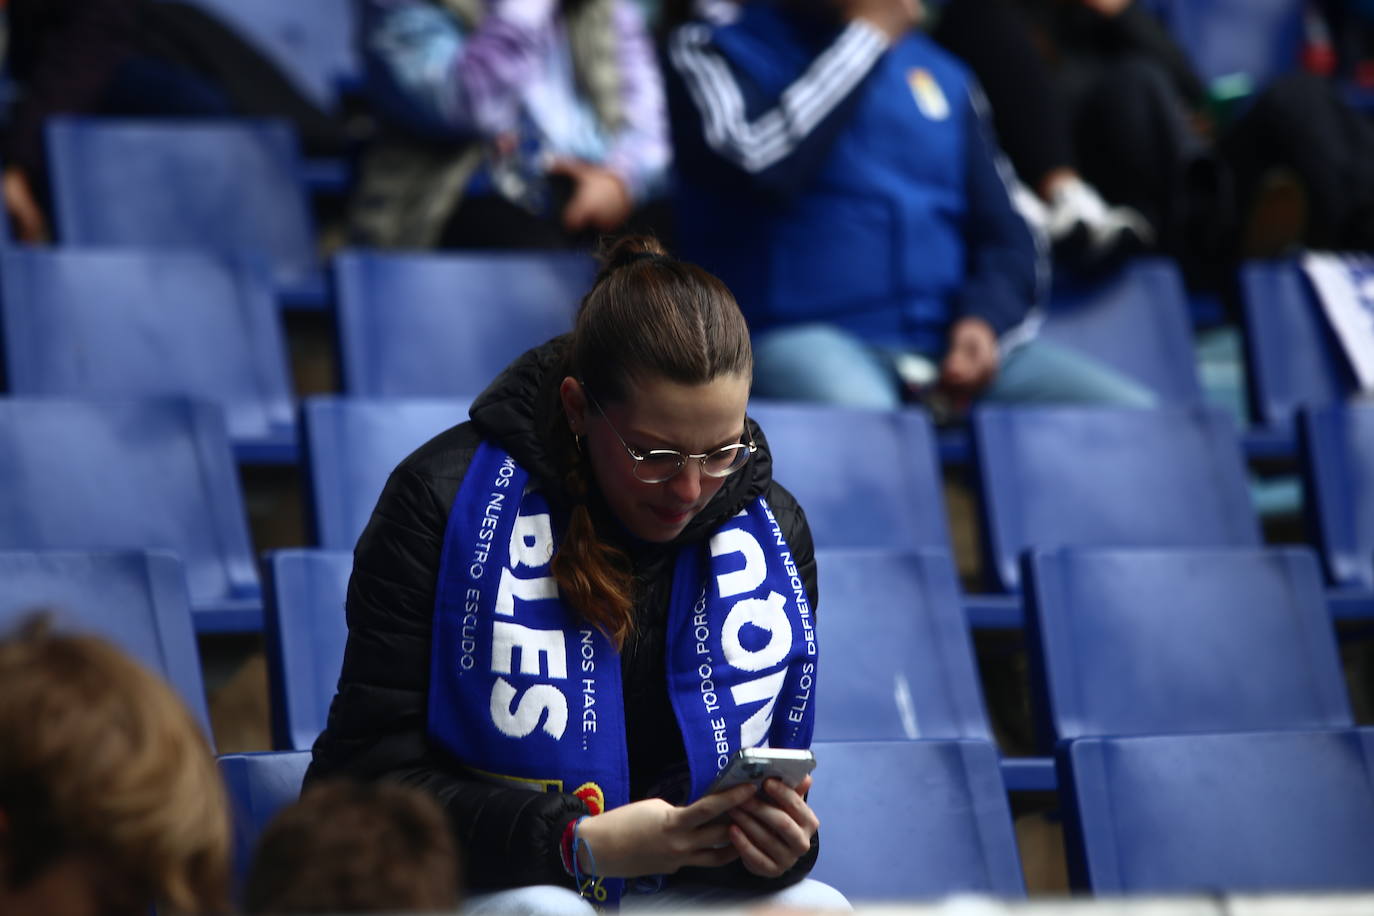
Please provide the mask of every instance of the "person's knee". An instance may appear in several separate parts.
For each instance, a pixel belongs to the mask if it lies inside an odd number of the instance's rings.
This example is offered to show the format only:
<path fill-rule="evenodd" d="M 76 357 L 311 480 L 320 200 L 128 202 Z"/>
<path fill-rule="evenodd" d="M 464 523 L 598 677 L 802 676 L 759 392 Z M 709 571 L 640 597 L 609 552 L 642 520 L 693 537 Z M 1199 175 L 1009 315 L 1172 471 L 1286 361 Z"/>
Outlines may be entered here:
<path fill-rule="evenodd" d="M 463 909 L 464 916 L 595 916 L 595 908 L 586 900 L 571 889 L 552 885 L 538 885 L 487 894 L 473 895 Z"/>
<path fill-rule="evenodd" d="M 770 902 L 778 905 L 808 910 L 835 910 L 848 911 L 853 909 L 852 905 L 840 891 L 826 883 L 808 878 L 774 895 Z"/>
<path fill-rule="evenodd" d="M 900 405 L 896 377 L 871 348 L 851 333 L 829 325 L 810 324 L 764 332 L 753 341 L 754 373 L 753 397 L 764 399 L 810 401 L 858 407 L 893 408 Z"/>

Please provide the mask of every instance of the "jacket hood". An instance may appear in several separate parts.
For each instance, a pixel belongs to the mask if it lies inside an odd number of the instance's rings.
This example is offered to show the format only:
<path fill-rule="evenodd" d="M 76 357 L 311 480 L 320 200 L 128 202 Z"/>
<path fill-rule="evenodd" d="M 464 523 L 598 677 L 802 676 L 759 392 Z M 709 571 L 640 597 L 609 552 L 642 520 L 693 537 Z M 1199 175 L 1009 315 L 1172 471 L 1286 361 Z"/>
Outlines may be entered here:
<path fill-rule="evenodd" d="M 504 448 L 522 468 L 526 469 L 550 502 L 565 508 L 572 503 L 563 480 L 568 467 L 551 437 L 563 421 L 558 388 L 569 372 L 570 335 L 563 335 L 526 352 L 509 365 L 475 401 L 469 410 L 470 417 L 482 438 Z M 746 466 L 730 477 L 703 510 L 687 526 L 674 543 L 700 541 L 768 489 L 771 482 L 771 455 L 761 430 L 750 418 L 747 422 L 758 448 Z M 589 482 L 593 501 L 592 511 L 601 531 L 603 517 L 610 521 L 610 514 L 593 481 Z"/>

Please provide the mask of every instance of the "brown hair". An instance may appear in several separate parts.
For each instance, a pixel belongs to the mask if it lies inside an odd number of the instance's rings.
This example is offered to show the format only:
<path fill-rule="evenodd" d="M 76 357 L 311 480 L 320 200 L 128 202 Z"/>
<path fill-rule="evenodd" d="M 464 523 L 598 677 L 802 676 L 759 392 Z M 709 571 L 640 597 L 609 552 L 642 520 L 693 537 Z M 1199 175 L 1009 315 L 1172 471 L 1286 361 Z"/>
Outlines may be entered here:
<path fill-rule="evenodd" d="M 35 616 L 0 643 L 0 806 L 9 821 L 4 843 L 5 882 L 20 890 L 69 855 L 85 855 L 109 872 L 131 899 L 125 903 L 142 910 L 154 901 L 181 912 L 220 912 L 226 905 L 230 827 L 223 787 L 207 741 L 183 702 L 164 681 L 100 637 L 54 633 L 45 616 Z"/>
<path fill-rule="evenodd" d="M 624 400 L 635 382 L 656 377 L 687 385 L 705 384 L 723 375 L 752 374 L 752 355 L 748 327 L 732 294 L 720 280 L 697 266 L 670 257 L 654 237 L 627 235 L 602 249 L 600 272 L 581 305 L 572 335 L 569 370 L 602 405 Z M 586 504 L 590 469 L 560 411 L 555 413 L 559 421 L 554 440 L 562 443 L 568 469 L 565 484 L 575 503 L 567 531 L 554 558 L 552 570 L 563 597 L 619 647 L 633 631 L 633 583 L 628 557 L 598 538 Z"/>
<path fill-rule="evenodd" d="M 460 900 L 459 860 L 451 828 L 437 802 L 422 790 L 401 784 L 330 781 L 310 786 L 299 801 L 278 812 L 260 837 L 245 891 L 245 907 L 249 914 L 327 913 L 456 910 Z"/>

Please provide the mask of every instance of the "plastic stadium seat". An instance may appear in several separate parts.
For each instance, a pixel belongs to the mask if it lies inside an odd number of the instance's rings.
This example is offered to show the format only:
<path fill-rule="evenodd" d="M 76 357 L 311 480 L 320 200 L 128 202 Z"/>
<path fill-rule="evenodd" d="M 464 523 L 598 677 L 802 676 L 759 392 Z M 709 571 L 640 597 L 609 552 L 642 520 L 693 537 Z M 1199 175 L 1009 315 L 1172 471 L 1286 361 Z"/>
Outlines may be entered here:
<path fill-rule="evenodd" d="M 1184 547 L 1259 546 L 1261 537 L 1258 520 L 1251 504 L 1241 450 L 1230 419 L 1216 409 L 1175 407 L 1146 410 L 1067 407 L 1006 408 L 980 407 L 973 414 L 974 445 L 982 490 L 982 514 L 990 568 L 1002 589 L 1015 590 L 1020 584 L 1018 557 L 1024 548 L 1085 547 Z"/>
<path fill-rule="evenodd" d="M 352 552 L 336 551 L 286 550 L 273 552 L 266 561 L 266 601 L 264 630 L 271 690 L 274 742 L 277 748 L 308 750 L 324 727 L 340 674 L 347 635 L 345 600 L 352 564 Z"/>
<path fill-rule="evenodd" d="M 42 550 L 51 549 L 103 550 L 164 548 L 177 552 L 185 565 L 195 625 L 198 630 L 256 630 L 261 624 L 261 599 L 240 486 L 219 408 L 181 400 L 138 401 L 81 401 L 0 398 L 0 478 L 6 481 L 0 514 L 0 549 Z"/>
<path fill-rule="evenodd" d="M 233 865 L 235 876 L 235 887 L 241 889 L 245 882 L 258 838 L 276 813 L 299 798 L 305 773 L 312 757 L 308 751 L 294 752 L 243 753 L 223 755 L 219 759 L 219 767 L 225 781 L 233 824 Z"/>
<path fill-rule="evenodd" d="M 1297 260 L 1288 260 L 1267 262 L 1251 261 L 1241 267 L 1239 278 L 1244 317 L 1253 413 L 1257 421 L 1290 455 L 1293 451 L 1296 412 L 1303 406 L 1326 406 L 1344 402 L 1355 390 L 1355 378 Z"/>
<path fill-rule="evenodd" d="M 1374 591 L 1374 405 L 1352 405 L 1307 410 L 1303 412 L 1301 425 L 1306 477 L 1310 493 L 1309 508 L 1314 511 L 1313 527 L 1324 556 L 1329 580 L 1339 587 Z"/>
<path fill-rule="evenodd" d="M 389 475 L 401 460 L 438 433 L 467 420 L 469 403 L 466 399 L 361 399 L 319 397 L 306 399 L 302 408 L 302 434 L 305 450 L 304 463 L 317 545 L 326 549 L 351 550 L 366 524 Z"/>
<path fill-rule="evenodd" d="M 811 404 L 753 401 L 747 411 L 763 430 L 773 459 L 773 477 L 795 495 L 805 510 L 817 547 L 878 548 L 908 550 L 927 548 L 949 549 L 950 540 L 934 434 L 928 416 L 917 410 L 887 411 Z"/>
<path fill-rule="evenodd" d="M 180 252 L 20 249 L 0 255 L 3 327 L 10 389 L 13 394 L 53 396 L 187 396 L 218 402 L 224 409 L 230 435 L 243 458 L 295 461 L 294 407 L 281 326 L 267 272 L 258 259 Z"/>
<path fill-rule="evenodd" d="M 56 629 L 93 633 L 108 639 L 172 684 L 208 737 L 212 737 L 197 649 L 193 631 L 184 567 L 174 555 L 164 551 L 136 551 L 100 552 L 0 550 L 0 629 L 8 630 L 30 613 L 39 609 L 51 611 Z"/>
<path fill-rule="evenodd" d="M 817 551 L 819 590 L 825 601 L 818 623 L 825 666 L 825 685 L 818 695 L 816 738 L 825 741 L 906 738 L 972 738 L 991 740 L 971 645 L 961 610 L 956 575 L 950 558 L 945 551 L 897 552 L 834 549 Z"/>
<path fill-rule="evenodd" d="M 1198 404 L 1203 400 L 1192 339 L 1188 299 L 1179 270 L 1172 260 L 1142 259 L 1130 263 L 1104 280 L 1070 284 L 1054 292 L 1040 336 L 1044 339 L 1090 353 L 1156 393 L 1163 403 Z"/>
<path fill-rule="evenodd" d="M 1150 0 L 1175 38 L 1188 54 L 1195 68 L 1206 83 L 1235 74 L 1244 74 L 1257 90 L 1275 78 L 1298 68 L 1304 35 L 1304 13 L 1306 4 L 1301 0 Z"/>
<path fill-rule="evenodd" d="M 966 740 L 826 743 L 812 745 L 817 759 L 816 781 L 808 798 L 824 827 L 820 854 L 812 876 L 837 888 L 852 901 L 912 901 L 968 892 L 1018 898 L 1026 894 L 1007 799 L 999 774 L 996 750 L 987 742 Z"/>
<path fill-rule="evenodd" d="M 1052 737 L 1061 740 L 1090 736 L 1353 727 L 1354 722 L 1316 558 L 1308 549 L 1195 549 L 1187 550 L 1065 550 L 1032 552 L 1027 558 L 1027 618 L 1033 691 Z"/>
<path fill-rule="evenodd" d="M 355 0 L 190 0 L 235 29 L 277 65 L 308 97 L 326 111 L 337 108 L 340 88 L 361 80 L 362 64 L 358 52 Z"/>
<path fill-rule="evenodd" d="M 47 123 L 47 147 L 58 236 L 64 245 L 158 248 L 196 248 L 227 252 L 254 251 L 270 259 L 282 304 L 318 308 L 326 303 L 325 282 L 316 262 L 314 228 L 299 175 L 300 165 L 295 137 L 287 123 L 268 119 L 139 120 L 57 117 Z"/>
<path fill-rule="evenodd" d="M 475 397 L 523 351 L 571 330 L 580 300 L 590 287 L 596 269 L 592 259 L 579 253 L 513 252 L 446 254 L 396 254 L 355 251 L 336 256 L 334 265 L 344 391 L 352 396 Z"/>
<path fill-rule="evenodd" d="M 1354 890 L 1374 887 L 1374 730 L 1351 729 L 1085 739 L 1072 742 L 1063 756 L 1066 847 L 1074 883 L 1101 895 Z"/>

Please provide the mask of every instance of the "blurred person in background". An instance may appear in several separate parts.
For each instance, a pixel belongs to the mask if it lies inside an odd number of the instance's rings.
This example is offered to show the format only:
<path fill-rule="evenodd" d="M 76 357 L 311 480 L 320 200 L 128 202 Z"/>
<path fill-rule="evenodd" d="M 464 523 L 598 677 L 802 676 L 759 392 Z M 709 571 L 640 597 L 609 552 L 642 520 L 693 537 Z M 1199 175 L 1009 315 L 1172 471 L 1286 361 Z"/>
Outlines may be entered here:
<path fill-rule="evenodd" d="M 914 30 L 924 15 L 920 0 L 757 0 L 708 8 L 703 18 L 677 28 L 669 41 L 670 97 L 680 181 L 676 202 L 683 252 L 719 275 L 734 291 L 755 335 L 754 396 L 889 408 L 917 398 L 945 412 L 960 413 L 978 399 L 1145 406 L 1154 402 L 1150 392 L 1084 353 L 1036 339 L 1034 309 L 1046 296 L 1049 263 L 1042 239 L 1012 203 L 1019 190 L 995 140 L 982 93 L 962 63 Z"/>
<path fill-rule="evenodd" d="M 460 859 L 450 827 L 437 801 L 420 789 L 393 783 L 363 784 L 340 780 L 317 783 L 270 821 L 257 844 L 245 891 L 245 911 L 253 915 L 322 913 L 456 912 L 460 902 Z"/>
<path fill-rule="evenodd" d="M 214 913 L 226 910 L 230 829 L 224 790 L 211 751 L 198 725 L 171 687 L 108 642 L 94 636 L 57 634 L 39 617 L 0 641 L 0 911 L 10 916 L 64 914 L 71 916 L 145 916 L 155 904 L 166 913 Z"/>
<path fill-rule="evenodd" d="M 353 206 L 352 229 L 356 242 L 383 247 L 590 247 L 597 233 L 620 230 L 629 223 L 656 222 L 651 205 L 661 192 L 670 157 L 662 81 L 642 13 L 634 0 L 363 0 L 362 40 L 371 93 L 384 127 L 365 155 Z"/>

